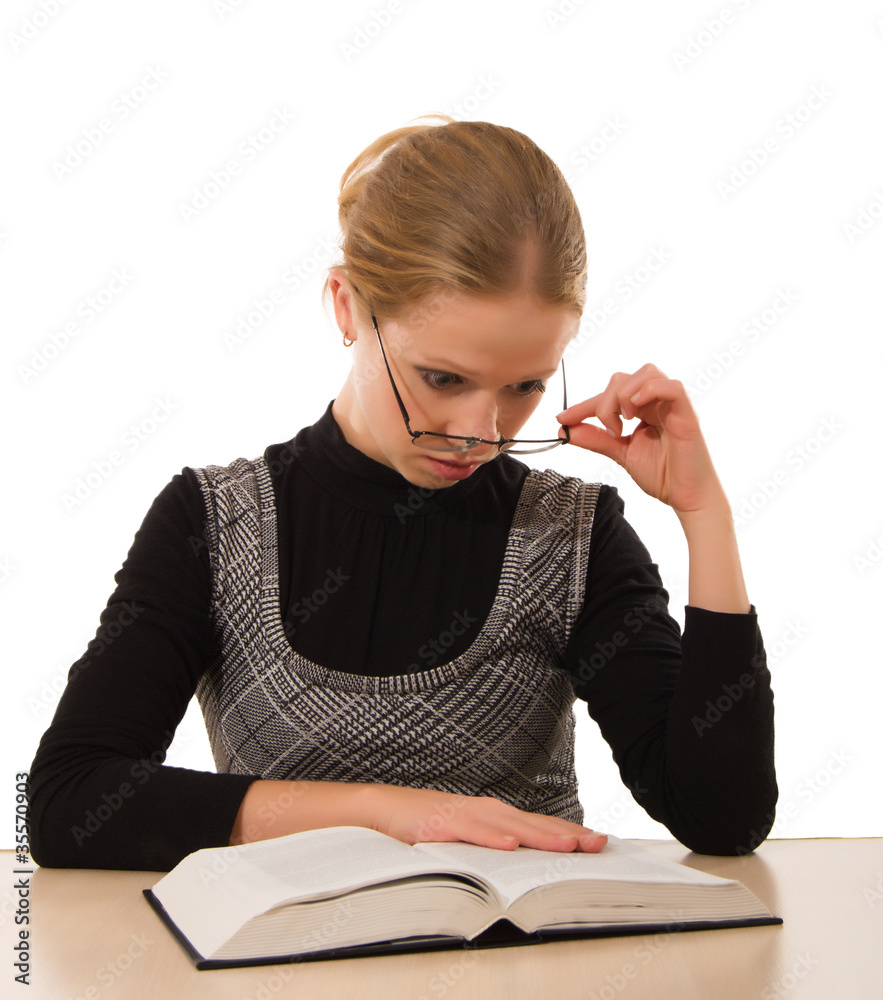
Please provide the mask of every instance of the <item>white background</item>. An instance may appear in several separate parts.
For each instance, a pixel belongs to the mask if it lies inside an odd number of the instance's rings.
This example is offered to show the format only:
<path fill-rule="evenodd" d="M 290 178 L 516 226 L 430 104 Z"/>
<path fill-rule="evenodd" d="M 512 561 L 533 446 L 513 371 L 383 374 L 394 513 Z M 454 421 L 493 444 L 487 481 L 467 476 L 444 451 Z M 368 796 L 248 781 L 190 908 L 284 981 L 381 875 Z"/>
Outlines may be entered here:
<path fill-rule="evenodd" d="M 0 801 L 10 803 L 0 842 L 11 845 L 15 771 L 27 770 L 72 664 L 85 651 L 136 530 L 155 496 L 181 468 L 256 456 L 318 418 L 345 378 L 349 356 L 319 298 L 329 246 L 337 241 L 336 195 L 343 168 L 374 138 L 432 110 L 507 125 L 529 134 L 568 174 L 583 216 L 590 252 L 588 303 L 579 341 L 566 358 L 572 400 L 593 396 L 613 374 L 651 361 L 690 386 L 709 446 L 734 509 L 750 598 L 758 609 L 774 678 L 780 801 L 774 836 L 879 835 L 881 660 L 878 640 L 883 552 L 878 435 L 883 189 L 880 113 L 883 6 L 859 0 L 810 8 L 794 0 L 760 3 L 462 2 L 292 4 L 276 0 L 129 3 L 76 0 L 60 5 L 16 1 L 3 3 L 0 78 L 4 174 L 0 229 L 4 475 L 0 568 L 4 685 Z M 630 518 L 659 564 L 680 622 L 687 599 L 686 550 L 676 517 L 601 456 L 566 447 L 528 462 L 618 486 Z M 628 796 L 596 728 L 579 701 L 578 771 L 587 824 L 623 836 L 668 836 Z M 195 702 L 169 751 L 169 764 L 214 769 Z M 108 287 L 115 270 L 131 276 L 88 322 L 88 299 Z M 221 190 L 210 176 L 235 158 L 242 170 Z M 233 349 L 225 339 L 248 314 L 259 320 Z M 259 152 L 243 145 L 274 122 L 279 129 Z M 266 319 L 253 310 L 276 291 L 277 304 Z M 205 205 L 183 218 L 199 190 Z"/>

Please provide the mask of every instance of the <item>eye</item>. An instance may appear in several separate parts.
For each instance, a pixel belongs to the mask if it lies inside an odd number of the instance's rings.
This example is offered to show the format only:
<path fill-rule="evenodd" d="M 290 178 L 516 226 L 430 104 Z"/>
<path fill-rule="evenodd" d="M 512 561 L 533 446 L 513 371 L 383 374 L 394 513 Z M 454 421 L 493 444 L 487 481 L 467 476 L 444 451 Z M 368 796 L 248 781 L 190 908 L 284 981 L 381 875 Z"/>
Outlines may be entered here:
<path fill-rule="evenodd" d="M 437 370 L 421 369 L 421 380 L 431 388 L 438 391 L 445 391 L 463 383 L 463 379 L 455 374 Z M 513 394 L 521 398 L 526 398 L 545 391 L 545 385 L 541 379 L 536 379 L 513 384 L 510 388 Z"/>
<path fill-rule="evenodd" d="M 456 375 L 446 372 L 430 370 L 423 370 L 421 373 L 421 378 L 423 382 L 433 389 L 442 391 L 460 383 L 462 380 Z"/>
<path fill-rule="evenodd" d="M 524 397 L 528 397 L 536 393 L 540 393 L 545 392 L 545 384 L 540 380 L 531 380 L 531 381 L 516 383 L 513 387 L 513 391 L 517 395 Z"/>

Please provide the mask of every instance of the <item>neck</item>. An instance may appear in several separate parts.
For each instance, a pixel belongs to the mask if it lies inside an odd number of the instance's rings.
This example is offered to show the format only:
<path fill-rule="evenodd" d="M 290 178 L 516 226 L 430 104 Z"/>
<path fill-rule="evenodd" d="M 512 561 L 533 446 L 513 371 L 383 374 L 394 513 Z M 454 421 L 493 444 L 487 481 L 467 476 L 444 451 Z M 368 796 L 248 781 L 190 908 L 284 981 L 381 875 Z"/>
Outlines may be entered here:
<path fill-rule="evenodd" d="M 346 441 L 367 456 L 386 465 L 390 465 L 385 457 L 378 453 L 352 383 L 352 374 L 351 372 L 332 405 L 332 413 Z"/>

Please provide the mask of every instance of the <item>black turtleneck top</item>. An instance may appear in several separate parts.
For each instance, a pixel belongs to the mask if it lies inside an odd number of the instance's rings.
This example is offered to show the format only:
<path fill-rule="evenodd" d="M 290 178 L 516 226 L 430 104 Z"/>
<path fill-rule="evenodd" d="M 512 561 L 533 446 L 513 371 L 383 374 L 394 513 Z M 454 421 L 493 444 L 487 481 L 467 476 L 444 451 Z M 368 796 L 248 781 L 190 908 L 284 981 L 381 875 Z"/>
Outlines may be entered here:
<path fill-rule="evenodd" d="M 167 870 L 193 850 L 227 844 L 243 795 L 256 776 L 211 773 L 164 765 L 165 754 L 204 669 L 218 656 L 210 614 L 211 573 L 204 533 L 204 502 L 193 470 L 185 467 L 157 496 L 135 537 L 97 630 L 84 655 L 73 666 L 53 720 L 42 739 L 31 769 L 31 842 L 34 859 L 43 866 Z M 512 517 L 528 467 L 506 454 L 479 468 L 469 478 L 437 491 L 420 488 L 346 443 L 328 405 L 322 418 L 287 442 L 266 448 L 277 508 L 281 607 L 288 641 L 302 656 L 332 669 L 367 675 L 393 675 L 429 669 L 460 655 L 475 639 L 493 603 Z M 602 486 L 593 525 L 584 606 L 570 637 L 564 665 L 612 752 L 624 782 L 644 809 L 690 849 L 725 855 L 756 848 L 772 825 L 777 792 L 773 759 L 773 697 L 756 613 L 728 614 L 686 606 L 684 634 L 667 610 L 668 596 L 648 552 L 627 521 L 616 489 Z"/>

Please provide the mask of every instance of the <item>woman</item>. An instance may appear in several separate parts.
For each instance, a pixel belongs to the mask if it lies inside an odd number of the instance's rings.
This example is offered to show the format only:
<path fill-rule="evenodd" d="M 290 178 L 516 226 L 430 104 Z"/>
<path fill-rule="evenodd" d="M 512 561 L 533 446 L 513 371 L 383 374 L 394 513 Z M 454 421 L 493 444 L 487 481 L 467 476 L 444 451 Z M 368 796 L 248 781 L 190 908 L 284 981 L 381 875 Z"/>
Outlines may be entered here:
<path fill-rule="evenodd" d="M 94 640 L 76 665 L 32 767 L 31 823 L 34 858 L 43 865 L 167 870 L 193 850 L 336 825 L 366 825 L 407 842 L 461 840 L 502 849 L 600 850 L 607 838 L 585 827 L 573 764 L 574 699 L 585 700 L 636 800 L 690 849 L 719 855 L 754 849 L 775 808 L 772 693 L 756 616 L 743 581 L 730 511 L 684 388 L 651 365 L 612 377 L 605 391 L 563 410 L 545 438 L 517 438 L 578 331 L 586 284 L 586 244 L 576 203 L 559 170 L 527 137 L 512 129 L 436 116 L 436 122 L 397 129 L 365 149 L 343 175 L 339 202 L 343 258 L 325 281 L 353 365 L 345 384 L 319 420 L 256 460 L 182 471 L 157 497 L 133 543 Z M 626 521 L 616 489 L 526 467 L 514 455 L 567 442 L 619 461 L 642 489 L 673 508 L 686 535 L 691 563 L 684 636 L 670 615 L 656 565 Z M 219 774 L 164 766 L 165 751 L 194 691 L 200 700 Z M 633 434 L 623 436 L 622 417 L 641 419 Z"/>

